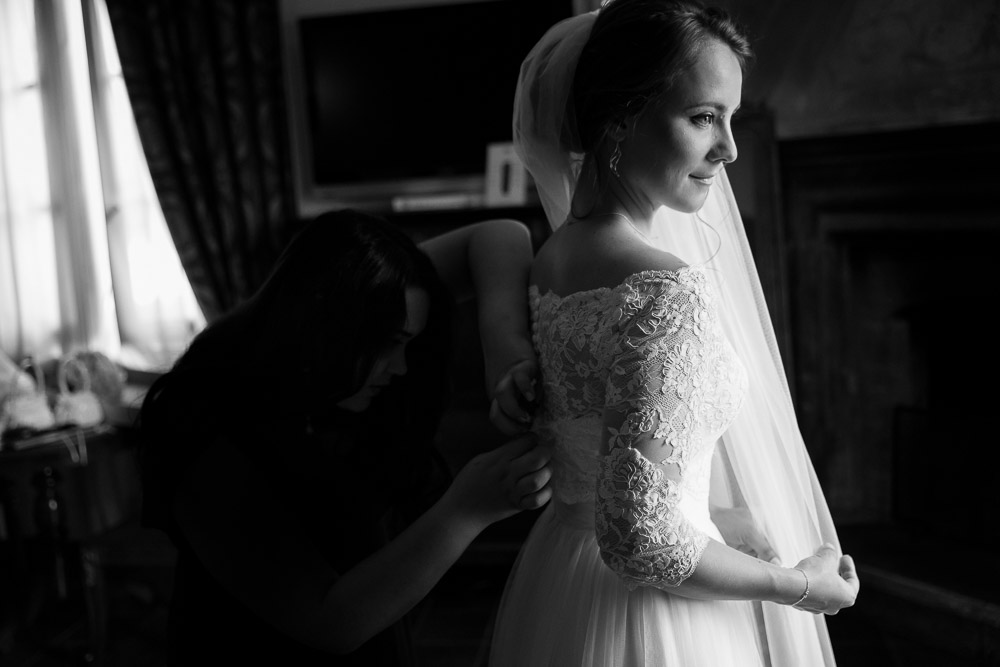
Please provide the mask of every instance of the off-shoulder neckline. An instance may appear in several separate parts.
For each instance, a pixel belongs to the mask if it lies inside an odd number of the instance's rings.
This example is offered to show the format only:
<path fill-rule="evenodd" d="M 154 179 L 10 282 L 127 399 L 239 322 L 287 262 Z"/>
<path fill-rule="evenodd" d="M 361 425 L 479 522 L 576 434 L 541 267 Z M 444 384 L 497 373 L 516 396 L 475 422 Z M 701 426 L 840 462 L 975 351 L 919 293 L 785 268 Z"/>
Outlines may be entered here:
<path fill-rule="evenodd" d="M 649 278 L 666 278 L 676 281 L 682 274 L 699 270 L 700 265 L 685 265 L 675 269 L 648 269 L 635 272 L 628 275 L 620 282 L 613 286 L 601 286 L 589 289 L 572 292 L 565 295 L 559 295 L 550 288 L 543 293 L 535 284 L 529 285 L 529 294 L 542 298 L 563 301 L 586 296 L 600 295 L 615 292 L 636 282 Z"/>

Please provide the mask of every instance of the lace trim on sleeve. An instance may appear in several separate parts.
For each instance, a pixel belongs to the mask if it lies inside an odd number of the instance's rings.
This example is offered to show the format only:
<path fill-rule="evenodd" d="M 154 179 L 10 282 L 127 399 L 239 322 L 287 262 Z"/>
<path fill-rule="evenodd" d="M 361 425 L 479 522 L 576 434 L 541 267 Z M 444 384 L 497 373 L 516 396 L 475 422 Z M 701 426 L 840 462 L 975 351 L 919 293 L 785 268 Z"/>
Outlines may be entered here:
<path fill-rule="evenodd" d="M 708 542 L 709 538 L 691 525 L 677 508 L 680 498 L 680 488 L 636 450 L 631 448 L 617 448 L 608 455 L 598 481 L 596 530 L 604 562 L 623 579 L 631 590 L 642 584 L 663 587 L 676 587 L 693 573 Z"/>
<path fill-rule="evenodd" d="M 618 328 L 620 336 L 609 375 L 605 403 L 605 409 L 623 414 L 619 425 L 607 424 L 610 447 L 599 472 L 596 502 L 596 534 L 604 562 L 632 588 L 642 584 L 664 588 L 677 586 L 694 572 L 709 539 L 685 518 L 679 507 L 683 477 L 695 438 L 699 377 L 704 361 L 706 323 L 708 306 L 699 290 L 698 274 L 686 271 L 676 274 L 676 280 L 664 280 L 662 276 L 640 276 L 625 296 Z M 662 439 L 667 455 L 659 465 L 672 465 L 677 474 L 668 476 L 634 447 L 640 438 Z"/>

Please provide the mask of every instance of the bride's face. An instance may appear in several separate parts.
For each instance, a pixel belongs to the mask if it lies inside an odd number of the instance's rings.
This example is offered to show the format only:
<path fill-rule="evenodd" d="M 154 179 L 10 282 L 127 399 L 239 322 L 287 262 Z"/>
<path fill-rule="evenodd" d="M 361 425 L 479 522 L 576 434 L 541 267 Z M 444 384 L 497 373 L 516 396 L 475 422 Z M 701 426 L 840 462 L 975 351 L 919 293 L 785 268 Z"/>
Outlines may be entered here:
<path fill-rule="evenodd" d="M 361 412 L 368 408 L 380 391 L 391 382 L 394 377 L 404 375 L 407 370 L 405 356 L 408 343 L 423 331 L 427 322 L 430 303 L 428 293 L 421 288 L 406 288 L 405 296 L 406 308 L 406 318 L 403 328 L 394 333 L 391 344 L 377 357 L 363 386 L 357 393 L 337 403 L 338 407 L 353 412 Z"/>
<path fill-rule="evenodd" d="M 694 212 L 702 207 L 717 175 L 725 164 L 736 160 L 737 150 L 732 134 L 731 119 L 741 102 L 742 72 L 738 59 L 728 46 L 718 40 L 711 40 L 704 45 L 696 62 L 661 101 L 644 110 L 635 123 L 634 130 L 620 142 L 622 154 L 619 164 L 621 178 L 639 198 L 655 209 L 662 205 L 684 212 Z"/>

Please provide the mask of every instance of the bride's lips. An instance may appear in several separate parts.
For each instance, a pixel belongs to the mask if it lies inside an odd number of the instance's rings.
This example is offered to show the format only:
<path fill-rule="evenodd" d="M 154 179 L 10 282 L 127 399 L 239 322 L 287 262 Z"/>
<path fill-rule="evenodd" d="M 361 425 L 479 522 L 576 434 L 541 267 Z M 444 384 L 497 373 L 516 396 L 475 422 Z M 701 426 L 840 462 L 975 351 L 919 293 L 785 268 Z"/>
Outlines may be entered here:
<path fill-rule="evenodd" d="M 709 176 L 699 176 L 692 174 L 690 177 L 700 184 L 704 185 L 709 186 L 714 182 L 715 176 L 714 174 Z"/>

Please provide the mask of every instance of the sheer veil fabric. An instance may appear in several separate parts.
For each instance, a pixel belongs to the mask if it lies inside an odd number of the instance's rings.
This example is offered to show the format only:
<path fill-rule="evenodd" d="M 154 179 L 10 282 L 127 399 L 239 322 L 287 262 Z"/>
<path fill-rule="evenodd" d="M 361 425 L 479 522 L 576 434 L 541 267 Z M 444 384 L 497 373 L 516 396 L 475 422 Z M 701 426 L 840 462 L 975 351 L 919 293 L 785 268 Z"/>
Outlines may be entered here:
<path fill-rule="evenodd" d="M 758 520 L 786 568 L 814 552 L 824 542 L 830 542 L 841 552 L 835 528 L 798 427 L 772 325 L 741 218 L 727 176 L 723 171 L 715 181 L 706 204 L 696 214 L 685 214 L 663 207 L 655 214 L 653 242 L 692 265 L 701 265 L 717 296 L 723 330 L 748 371 L 749 389 L 742 411 L 718 443 L 712 478 L 712 502 L 719 505 L 747 507 Z M 569 18 L 555 25 L 530 52 L 522 67 L 515 97 L 513 131 L 516 150 L 535 181 L 549 224 L 555 229 L 566 221 L 583 158 L 569 101 L 576 63 L 596 18 L 597 11 Z M 765 601 L 759 606 L 760 633 L 771 666 L 835 665 L 824 617 Z"/>

